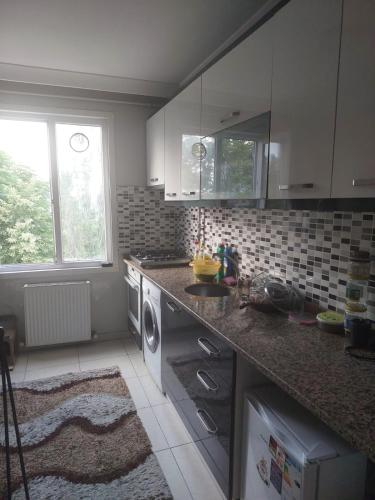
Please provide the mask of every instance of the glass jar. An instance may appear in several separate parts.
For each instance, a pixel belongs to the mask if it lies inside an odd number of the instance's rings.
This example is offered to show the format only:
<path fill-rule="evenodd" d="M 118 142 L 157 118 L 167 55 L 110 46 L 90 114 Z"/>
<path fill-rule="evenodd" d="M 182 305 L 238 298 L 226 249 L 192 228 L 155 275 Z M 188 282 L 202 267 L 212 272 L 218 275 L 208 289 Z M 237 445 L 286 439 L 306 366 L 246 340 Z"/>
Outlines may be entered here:
<path fill-rule="evenodd" d="M 350 258 L 348 266 L 348 271 L 347 273 L 350 279 L 358 281 L 368 281 L 370 274 L 370 257 L 369 252 L 365 251 L 355 250 L 350 251 Z"/>
<path fill-rule="evenodd" d="M 348 280 L 346 288 L 346 302 L 349 303 L 360 303 L 358 302 L 366 303 L 367 297 L 367 281 Z"/>
<path fill-rule="evenodd" d="M 367 306 L 361 303 L 356 303 L 350 302 L 345 305 L 345 313 L 344 328 L 346 333 L 350 333 L 350 323 L 354 318 L 365 319 L 367 318 Z"/>

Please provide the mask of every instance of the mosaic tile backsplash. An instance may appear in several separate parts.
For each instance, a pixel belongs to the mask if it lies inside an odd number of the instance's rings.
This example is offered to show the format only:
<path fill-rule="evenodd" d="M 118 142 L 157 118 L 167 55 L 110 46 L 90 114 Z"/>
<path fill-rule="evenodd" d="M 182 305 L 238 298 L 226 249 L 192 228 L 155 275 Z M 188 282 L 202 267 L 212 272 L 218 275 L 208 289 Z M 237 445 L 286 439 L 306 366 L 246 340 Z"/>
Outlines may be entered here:
<path fill-rule="evenodd" d="M 325 308 L 343 310 L 345 300 L 346 272 L 350 249 L 357 248 L 370 251 L 370 255 L 375 256 L 375 213 L 327 212 L 247 209 L 241 208 L 179 208 L 176 215 L 177 244 L 192 253 L 194 248 L 194 239 L 198 232 L 199 219 L 206 244 L 216 249 L 218 243 L 223 239 L 237 245 L 240 258 L 241 275 L 249 276 L 254 272 L 266 270 L 275 275 L 283 277 L 302 291 L 308 299 L 318 303 Z M 368 291 L 368 308 L 370 317 L 375 319 L 375 262 L 373 262 Z"/>
<path fill-rule="evenodd" d="M 241 208 L 188 208 L 172 206 L 164 201 L 164 191 L 143 187 L 126 186 L 117 188 L 118 223 L 119 227 L 119 250 L 121 254 L 140 249 L 156 249 L 183 248 L 192 255 L 194 248 L 194 240 L 198 232 L 199 220 L 206 244 L 215 248 L 222 239 L 237 245 L 240 258 L 240 267 L 242 276 L 249 276 L 254 272 L 266 270 L 275 275 L 281 276 L 301 290 L 309 300 L 319 302 L 322 307 L 343 311 L 345 301 L 346 273 L 350 249 L 357 248 L 368 251 L 375 258 L 375 213 L 323 212 L 296 210 L 268 210 Z M 369 316 L 375 319 L 375 262 L 373 262 L 368 291 Z"/>
<path fill-rule="evenodd" d="M 126 186 L 117 188 L 117 209 L 118 223 L 119 253 L 123 254 L 140 249 L 166 249 L 175 248 L 176 244 L 176 209 L 164 202 L 164 191 L 145 187 Z"/>

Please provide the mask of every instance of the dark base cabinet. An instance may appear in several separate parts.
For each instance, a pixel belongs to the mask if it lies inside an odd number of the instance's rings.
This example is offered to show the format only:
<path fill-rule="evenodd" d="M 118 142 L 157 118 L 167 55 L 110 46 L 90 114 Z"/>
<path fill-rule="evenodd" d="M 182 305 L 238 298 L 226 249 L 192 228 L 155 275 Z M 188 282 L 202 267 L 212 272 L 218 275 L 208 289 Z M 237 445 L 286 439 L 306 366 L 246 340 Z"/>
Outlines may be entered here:
<path fill-rule="evenodd" d="M 164 389 L 174 405 L 206 462 L 227 497 L 230 498 L 231 482 L 231 475 L 234 393 L 234 378 L 235 360 L 234 351 L 190 315 L 176 305 L 172 300 L 163 295 L 162 302 L 162 382 Z"/>

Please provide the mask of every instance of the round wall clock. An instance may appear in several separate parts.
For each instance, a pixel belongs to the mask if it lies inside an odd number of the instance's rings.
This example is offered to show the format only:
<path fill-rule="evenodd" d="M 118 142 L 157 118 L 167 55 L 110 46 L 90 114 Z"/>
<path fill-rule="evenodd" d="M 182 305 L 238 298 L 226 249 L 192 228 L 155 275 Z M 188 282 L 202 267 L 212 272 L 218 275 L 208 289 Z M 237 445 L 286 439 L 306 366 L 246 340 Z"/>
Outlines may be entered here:
<path fill-rule="evenodd" d="M 70 138 L 69 143 L 71 148 L 76 152 L 84 152 L 88 149 L 89 145 L 89 140 L 87 136 L 85 134 L 81 133 L 74 133 Z"/>

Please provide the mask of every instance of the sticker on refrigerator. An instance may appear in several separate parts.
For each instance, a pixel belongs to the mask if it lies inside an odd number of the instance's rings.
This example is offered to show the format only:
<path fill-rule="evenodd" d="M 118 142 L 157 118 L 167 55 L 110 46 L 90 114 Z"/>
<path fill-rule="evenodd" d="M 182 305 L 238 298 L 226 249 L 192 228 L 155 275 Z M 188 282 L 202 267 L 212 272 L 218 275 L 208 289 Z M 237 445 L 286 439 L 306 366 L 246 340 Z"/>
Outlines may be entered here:
<path fill-rule="evenodd" d="M 274 457 L 276 458 L 276 454 L 278 445 L 276 440 L 275 439 L 272 435 L 270 435 L 269 442 L 269 450 Z"/>
<path fill-rule="evenodd" d="M 270 481 L 271 483 L 275 488 L 278 493 L 281 494 L 282 488 L 282 471 L 280 467 L 277 464 L 274 459 L 271 459 L 271 468 Z"/>
<path fill-rule="evenodd" d="M 268 475 L 268 465 L 266 460 L 263 456 L 262 458 L 257 464 L 257 469 L 260 476 L 263 482 L 268 486 L 269 486 Z"/>
<path fill-rule="evenodd" d="M 301 500 L 301 474 L 302 476 L 301 467 L 297 463 L 286 454 L 285 457 L 285 461 L 283 470 L 282 487 L 282 500 Z"/>

